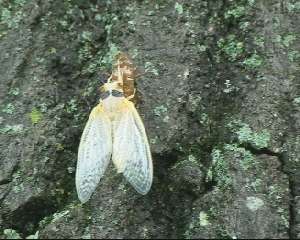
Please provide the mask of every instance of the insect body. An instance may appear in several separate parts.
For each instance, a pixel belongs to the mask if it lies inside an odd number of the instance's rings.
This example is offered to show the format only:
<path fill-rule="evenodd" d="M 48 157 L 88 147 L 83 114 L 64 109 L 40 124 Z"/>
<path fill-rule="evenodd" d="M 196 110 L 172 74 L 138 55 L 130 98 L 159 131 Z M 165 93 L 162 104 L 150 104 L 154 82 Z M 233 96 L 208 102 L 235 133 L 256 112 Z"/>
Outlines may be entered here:
<path fill-rule="evenodd" d="M 133 103 L 129 100 L 134 97 L 133 85 L 128 84 L 126 92 L 124 86 L 125 82 L 134 81 L 127 79 L 132 68 L 121 64 L 121 59 L 127 56 L 121 55 L 118 59 L 117 68 L 105 84 L 100 89 L 100 102 L 91 112 L 89 118 L 82 135 L 78 152 L 78 160 L 76 172 L 76 187 L 79 199 L 82 203 L 87 202 L 97 186 L 107 167 L 111 158 L 119 174 L 122 173 L 125 177 L 138 192 L 145 195 L 150 189 L 152 184 L 153 171 L 151 154 L 144 126 L 142 121 Z"/>

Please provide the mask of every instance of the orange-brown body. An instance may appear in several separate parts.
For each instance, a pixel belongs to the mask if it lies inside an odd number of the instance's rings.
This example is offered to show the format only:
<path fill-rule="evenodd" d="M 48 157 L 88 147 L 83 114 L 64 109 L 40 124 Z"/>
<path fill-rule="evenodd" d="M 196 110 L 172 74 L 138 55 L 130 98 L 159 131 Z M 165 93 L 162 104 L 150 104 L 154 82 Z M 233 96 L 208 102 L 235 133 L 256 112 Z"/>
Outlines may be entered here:
<path fill-rule="evenodd" d="M 111 77 L 111 81 L 114 82 L 118 82 L 118 83 L 123 90 L 124 96 L 126 98 L 130 100 L 134 100 L 135 94 L 135 88 L 136 68 L 133 64 L 132 62 L 127 55 L 123 53 L 119 53 L 116 57 L 116 62 L 113 66 Z"/>

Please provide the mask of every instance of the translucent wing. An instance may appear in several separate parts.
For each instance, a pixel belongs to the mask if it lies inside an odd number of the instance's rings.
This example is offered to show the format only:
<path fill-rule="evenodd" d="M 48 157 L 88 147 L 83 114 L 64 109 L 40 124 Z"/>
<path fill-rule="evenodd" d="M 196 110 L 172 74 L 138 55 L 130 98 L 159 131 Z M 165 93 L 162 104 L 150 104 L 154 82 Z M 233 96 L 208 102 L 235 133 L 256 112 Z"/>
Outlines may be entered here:
<path fill-rule="evenodd" d="M 91 113 L 82 135 L 79 147 L 78 155 L 78 159 L 76 173 L 76 187 L 78 196 L 81 202 L 84 203 L 88 201 L 91 195 L 97 186 L 107 167 L 111 156 L 112 148 L 111 123 L 109 119 L 105 114 L 103 110 L 103 106 L 100 104 L 94 108 Z"/>
<path fill-rule="evenodd" d="M 146 194 L 151 188 L 153 175 L 152 158 L 144 126 L 141 119 L 132 103 L 125 99 L 116 118 L 113 122 L 113 152 L 112 159 L 119 172 L 123 172 L 123 174 L 126 178 L 137 191 L 142 194 Z"/>

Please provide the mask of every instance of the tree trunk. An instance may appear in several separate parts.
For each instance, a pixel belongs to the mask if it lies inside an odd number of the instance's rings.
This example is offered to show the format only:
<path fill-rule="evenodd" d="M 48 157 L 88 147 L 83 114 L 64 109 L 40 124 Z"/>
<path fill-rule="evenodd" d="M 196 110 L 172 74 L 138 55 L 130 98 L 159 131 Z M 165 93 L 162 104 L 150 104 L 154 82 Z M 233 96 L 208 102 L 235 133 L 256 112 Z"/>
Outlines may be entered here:
<path fill-rule="evenodd" d="M 23 238 L 36 233 L 41 238 L 300 238 L 300 115 L 300 71 L 299 67 L 300 53 L 300 2 L 296 0 L 240 0 L 236 1 L 224 0 L 212 1 L 196 0 L 160 1 L 138 0 L 48 0 L 1 0 L 0 5 L 1 17 L 0 34 L 0 239 L 19 235 Z M 79 141 L 90 111 L 99 99 L 99 86 L 109 77 L 114 56 L 120 50 L 131 56 L 141 76 L 137 80 L 138 100 L 136 106 L 144 122 L 153 154 L 154 180 L 151 191 L 146 196 L 138 195 L 111 164 L 89 202 L 80 205 L 75 189 L 75 173 Z"/>

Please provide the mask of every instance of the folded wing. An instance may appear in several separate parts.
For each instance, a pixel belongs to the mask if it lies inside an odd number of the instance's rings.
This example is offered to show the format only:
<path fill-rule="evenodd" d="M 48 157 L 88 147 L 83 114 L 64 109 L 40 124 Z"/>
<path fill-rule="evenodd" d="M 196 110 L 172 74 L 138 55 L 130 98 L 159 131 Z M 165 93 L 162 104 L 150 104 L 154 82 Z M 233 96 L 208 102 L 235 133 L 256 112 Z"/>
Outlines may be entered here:
<path fill-rule="evenodd" d="M 79 200 L 83 203 L 87 202 L 97 186 L 107 167 L 111 156 L 112 150 L 111 123 L 109 119 L 106 115 L 101 104 L 100 104 L 94 108 L 91 113 L 88 121 L 83 132 L 80 143 L 78 154 L 78 159 L 76 173 L 76 187 Z"/>
<path fill-rule="evenodd" d="M 122 172 L 125 177 L 138 192 L 145 195 L 150 189 L 152 184 L 153 172 L 151 153 L 143 123 L 132 102 L 125 99 L 113 123 L 113 150 L 112 159 L 119 173 Z"/>

